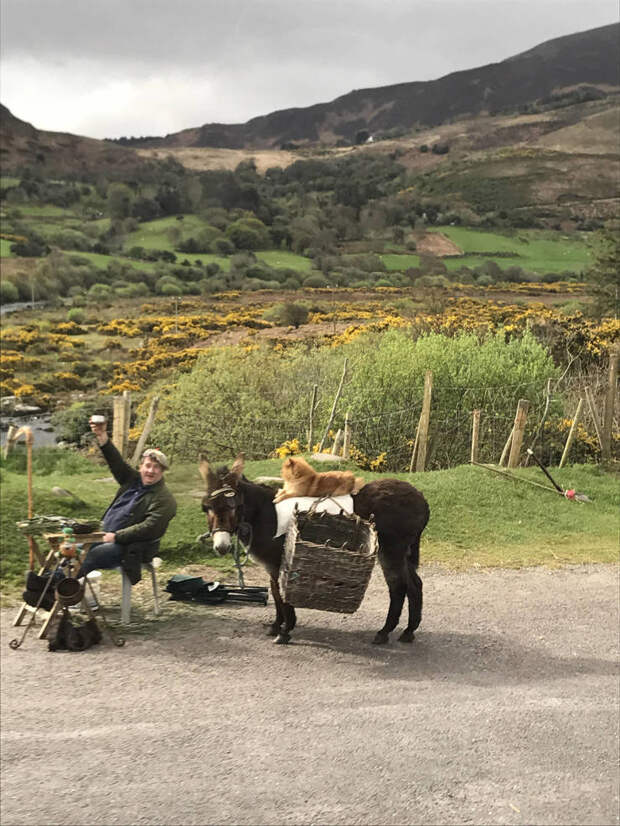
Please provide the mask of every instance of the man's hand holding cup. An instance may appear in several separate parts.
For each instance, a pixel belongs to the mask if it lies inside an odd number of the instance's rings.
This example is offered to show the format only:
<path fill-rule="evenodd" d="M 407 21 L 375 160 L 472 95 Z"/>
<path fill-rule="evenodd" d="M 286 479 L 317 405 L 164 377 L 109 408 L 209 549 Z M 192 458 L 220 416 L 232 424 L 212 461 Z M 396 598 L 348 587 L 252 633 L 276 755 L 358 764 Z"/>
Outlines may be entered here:
<path fill-rule="evenodd" d="M 91 430 L 94 434 L 100 447 L 108 441 L 108 438 L 106 426 L 107 422 L 105 417 L 101 415 L 92 415 L 90 418 L 89 423 Z"/>

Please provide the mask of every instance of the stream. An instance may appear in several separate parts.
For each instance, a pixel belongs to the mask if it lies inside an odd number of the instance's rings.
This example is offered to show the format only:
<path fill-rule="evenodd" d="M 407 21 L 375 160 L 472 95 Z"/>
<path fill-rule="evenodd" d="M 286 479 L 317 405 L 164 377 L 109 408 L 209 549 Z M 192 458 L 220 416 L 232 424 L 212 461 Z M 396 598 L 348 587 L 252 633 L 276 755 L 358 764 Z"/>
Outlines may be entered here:
<path fill-rule="evenodd" d="M 9 426 L 14 425 L 18 427 L 27 426 L 31 428 L 34 436 L 34 447 L 51 446 L 56 446 L 56 432 L 50 422 L 51 414 L 42 412 L 40 414 L 28 416 L 5 414 L 0 415 L 0 448 L 5 445 Z"/>

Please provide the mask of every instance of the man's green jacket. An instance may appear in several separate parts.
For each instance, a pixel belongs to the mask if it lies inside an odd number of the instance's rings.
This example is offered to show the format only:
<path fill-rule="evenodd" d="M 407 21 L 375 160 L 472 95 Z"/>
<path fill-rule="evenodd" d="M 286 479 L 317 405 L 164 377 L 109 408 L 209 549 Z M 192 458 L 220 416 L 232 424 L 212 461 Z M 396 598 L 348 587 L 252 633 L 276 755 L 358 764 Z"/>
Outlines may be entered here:
<path fill-rule="evenodd" d="M 177 503 L 162 479 L 156 483 L 147 487 L 144 494 L 136 503 L 129 515 L 126 526 L 115 531 L 116 542 L 123 546 L 124 552 L 121 564 L 133 584 L 141 579 L 141 562 L 150 562 L 157 549 L 156 541 L 163 536 L 171 519 L 176 515 Z M 126 463 L 113 443 L 109 440 L 100 448 L 114 477 L 120 486 L 113 501 L 140 477 L 139 471 Z"/>

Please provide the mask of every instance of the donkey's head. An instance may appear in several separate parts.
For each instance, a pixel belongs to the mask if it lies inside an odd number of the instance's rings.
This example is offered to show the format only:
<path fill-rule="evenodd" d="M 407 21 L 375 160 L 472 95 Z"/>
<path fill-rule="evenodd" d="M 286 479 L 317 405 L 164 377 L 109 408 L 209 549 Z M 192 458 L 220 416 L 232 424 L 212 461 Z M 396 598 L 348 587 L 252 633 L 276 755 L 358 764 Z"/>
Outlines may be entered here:
<path fill-rule="evenodd" d="M 206 515 L 210 531 L 213 538 L 213 547 L 215 552 L 222 555 L 229 551 L 231 546 L 231 538 L 238 529 L 243 502 L 243 497 L 238 484 L 243 474 L 244 462 L 243 454 L 238 455 L 231 468 L 220 467 L 213 471 L 205 454 L 200 454 L 199 461 L 199 471 L 206 485 L 206 493 L 202 500 L 202 508 Z"/>

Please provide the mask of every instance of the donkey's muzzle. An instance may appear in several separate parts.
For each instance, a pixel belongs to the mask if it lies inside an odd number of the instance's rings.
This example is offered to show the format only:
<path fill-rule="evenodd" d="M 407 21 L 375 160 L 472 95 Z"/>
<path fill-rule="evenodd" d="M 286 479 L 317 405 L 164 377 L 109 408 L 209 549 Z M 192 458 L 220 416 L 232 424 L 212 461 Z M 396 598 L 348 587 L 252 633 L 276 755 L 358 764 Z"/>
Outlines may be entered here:
<path fill-rule="evenodd" d="M 212 533 L 213 539 L 213 550 L 220 556 L 224 555 L 231 549 L 231 534 L 227 531 L 221 530 L 217 530 Z"/>

